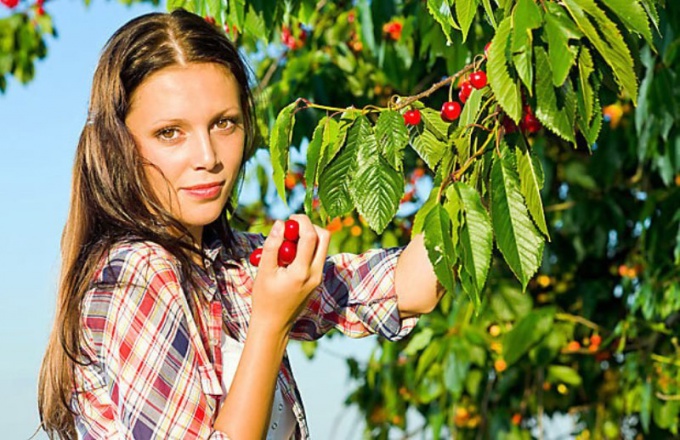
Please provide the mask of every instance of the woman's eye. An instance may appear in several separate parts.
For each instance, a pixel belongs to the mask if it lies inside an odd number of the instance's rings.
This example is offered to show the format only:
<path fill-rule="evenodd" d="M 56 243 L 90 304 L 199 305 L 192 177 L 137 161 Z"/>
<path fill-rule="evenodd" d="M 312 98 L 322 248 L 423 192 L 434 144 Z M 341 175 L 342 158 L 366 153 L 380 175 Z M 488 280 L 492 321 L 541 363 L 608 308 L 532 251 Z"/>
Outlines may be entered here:
<path fill-rule="evenodd" d="M 215 127 L 220 130 L 226 130 L 230 129 L 234 126 L 234 122 L 232 119 L 224 118 L 219 120 L 219 121 L 215 123 Z"/>
<path fill-rule="evenodd" d="M 161 139 L 161 140 L 165 140 L 167 141 L 176 139 L 178 136 L 179 130 L 175 128 L 166 128 L 161 130 L 157 133 L 157 137 Z"/>

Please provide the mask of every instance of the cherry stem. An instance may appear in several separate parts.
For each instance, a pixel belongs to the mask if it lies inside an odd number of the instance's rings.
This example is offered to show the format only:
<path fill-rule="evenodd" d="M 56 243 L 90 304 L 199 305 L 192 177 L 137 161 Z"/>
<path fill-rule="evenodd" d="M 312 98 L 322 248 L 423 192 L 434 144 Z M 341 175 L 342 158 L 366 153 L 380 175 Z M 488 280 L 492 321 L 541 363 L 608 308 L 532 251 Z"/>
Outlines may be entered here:
<path fill-rule="evenodd" d="M 555 313 L 555 319 L 563 321 L 578 323 L 590 328 L 599 333 L 601 328 L 595 323 L 582 317 L 566 313 Z"/>

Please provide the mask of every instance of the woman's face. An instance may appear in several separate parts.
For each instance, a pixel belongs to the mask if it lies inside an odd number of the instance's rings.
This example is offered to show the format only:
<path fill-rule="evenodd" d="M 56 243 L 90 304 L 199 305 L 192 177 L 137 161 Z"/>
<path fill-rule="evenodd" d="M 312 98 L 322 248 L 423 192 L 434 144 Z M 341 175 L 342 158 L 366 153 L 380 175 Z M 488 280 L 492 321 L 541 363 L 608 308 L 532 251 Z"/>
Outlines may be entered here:
<path fill-rule="evenodd" d="M 144 159 L 155 166 L 146 165 L 146 174 L 157 196 L 167 210 L 191 232 L 195 239 L 200 240 L 203 227 L 219 217 L 231 192 L 243 157 L 245 137 L 238 82 L 226 67 L 214 63 L 196 63 L 183 66 L 168 67 L 153 74 L 141 83 L 131 96 L 131 105 L 125 121 Z"/>

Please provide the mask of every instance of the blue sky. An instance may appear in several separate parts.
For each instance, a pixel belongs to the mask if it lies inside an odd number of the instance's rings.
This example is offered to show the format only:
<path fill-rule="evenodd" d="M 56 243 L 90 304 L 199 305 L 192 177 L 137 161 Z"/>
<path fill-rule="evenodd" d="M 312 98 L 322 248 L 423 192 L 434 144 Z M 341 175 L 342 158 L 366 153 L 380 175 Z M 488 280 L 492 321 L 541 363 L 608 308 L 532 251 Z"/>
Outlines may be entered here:
<path fill-rule="evenodd" d="M 37 64 L 35 80 L 25 87 L 10 78 L 8 90 L 0 98 L 0 229 L 2 236 L 0 247 L 0 338 L 0 430 L 2 438 L 27 439 L 38 425 L 36 394 L 38 371 L 52 322 L 59 260 L 59 241 L 68 208 L 72 160 L 79 133 L 85 120 L 90 83 L 99 52 L 108 38 L 117 28 L 130 19 L 154 8 L 146 5 L 127 7 L 113 1 L 94 0 L 88 9 L 78 0 L 62 0 L 46 3 L 46 9 L 53 17 L 60 36 L 48 39 L 49 55 Z M 361 438 L 356 412 L 345 409 L 342 404 L 349 386 L 345 364 L 337 355 L 351 353 L 361 359 L 366 359 L 374 343 L 372 338 L 356 341 L 338 337 L 324 342 L 315 361 L 308 362 L 297 345 L 290 345 L 289 352 L 308 413 L 312 438 L 333 439 Z"/>

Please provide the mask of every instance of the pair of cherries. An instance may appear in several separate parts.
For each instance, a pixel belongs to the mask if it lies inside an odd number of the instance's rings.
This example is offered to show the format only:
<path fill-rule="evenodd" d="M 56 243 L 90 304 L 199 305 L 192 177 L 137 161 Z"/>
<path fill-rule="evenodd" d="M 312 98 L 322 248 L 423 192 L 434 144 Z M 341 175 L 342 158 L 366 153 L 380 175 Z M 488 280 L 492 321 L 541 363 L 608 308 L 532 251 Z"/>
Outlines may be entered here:
<path fill-rule="evenodd" d="M 278 265 L 284 267 L 290 265 L 295 259 L 297 251 L 297 243 L 299 239 L 299 225 L 297 221 L 293 220 L 286 220 L 284 227 L 284 241 L 281 245 L 278 252 Z M 257 267 L 260 263 L 263 249 L 261 247 L 254 250 L 249 257 L 251 264 Z"/>

